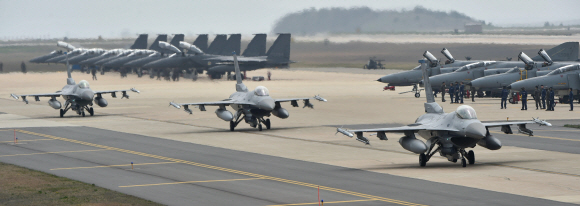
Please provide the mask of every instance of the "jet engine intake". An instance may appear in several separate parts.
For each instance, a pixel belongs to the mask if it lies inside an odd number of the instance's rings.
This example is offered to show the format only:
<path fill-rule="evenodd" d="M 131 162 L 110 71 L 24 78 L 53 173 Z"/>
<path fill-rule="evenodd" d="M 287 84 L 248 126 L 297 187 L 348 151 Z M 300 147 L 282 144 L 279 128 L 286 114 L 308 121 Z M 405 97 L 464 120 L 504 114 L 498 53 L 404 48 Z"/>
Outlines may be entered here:
<path fill-rule="evenodd" d="M 56 109 L 60 109 L 62 105 L 61 104 L 58 100 L 54 99 L 50 99 L 48 102 L 48 103 L 52 108 Z"/>
<path fill-rule="evenodd" d="M 423 152 L 427 151 L 427 147 L 425 143 L 418 139 L 413 135 L 414 136 L 403 136 L 403 137 L 399 139 L 399 142 L 402 147 L 407 150 L 415 153 L 418 154 L 425 153 Z"/>
<path fill-rule="evenodd" d="M 104 98 L 100 97 L 96 97 L 94 100 L 94 101 L 98 106 L 102 107 L 106 107 L 108 104 L 108 103 Z"/>
<path fill-rule="evenodd" d="M 233 116 L 231 112 L 225 109 L 220 109 L 222 108 L 215 110 L 216 115 L 221 119 L 225 121 L 231 121 L 233 118 Z"/>
<path fill-rule="evenodd" d="M 289 116 L 289 114 L 287 110 L 283 108 L 279 107 L 272 109 L 272 113 L 273 115 L 282 119 L 288 118 Z"/>
<path fill-rule="evenodd" d="M 490 134 L 488 133 L 485 138 L 481 139 L 477 144 L 485 148 L 492 150 L 497 150 L 501 148 L 502 146 L 501 141 Z"/>

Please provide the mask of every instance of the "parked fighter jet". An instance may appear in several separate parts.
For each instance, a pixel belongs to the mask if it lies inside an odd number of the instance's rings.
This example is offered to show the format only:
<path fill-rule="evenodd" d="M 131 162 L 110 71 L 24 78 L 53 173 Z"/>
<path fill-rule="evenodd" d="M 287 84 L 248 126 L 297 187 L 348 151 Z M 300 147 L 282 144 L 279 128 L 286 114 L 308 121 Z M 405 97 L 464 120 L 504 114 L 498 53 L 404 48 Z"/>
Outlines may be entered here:
<path fill-rule="evenodd" d="M 153 50 L 149 49 L 151 50 L 133 50 L 132 53 L 124 57 L 120 57 L 116 59 L 115 59 L 110 60 L 102 65 L 105 67 L 125 67 L 124 64 L 131 61 L 146 57 L 151 54 L 157 51 L 157 52 L 161 51 L 159 49 Z M 175 34 L 170 43 L 169 44 L 178 46 L 180 42 L 184 40 L 184 34 Z M 155 41 L 154 44 L 156 43 Z"/>
<path fill-rule="evenodd" d="M 431 157 L 438 152 L 441 156 L 446 157 L 449 161 L 454 162 L 461 158 L 462 167 L 466 167 L 467 163 L 471 164 L 475 164 L 475 155 L 472 150 L 467 152 L 466 149 L 478 145 L 491 150 L 495 150 L 500 149 L 502 145 L 500 140 L 492 136 L 489 132 L 489 128 L 494 127 L 501 127 L 501 131 L 507 134 L 513 134 L 510 125 L 518 125 L 519 132 L 533 136 L 533 131 L 526 128 L 526 124 L 536 123 L 542 125 L 551 126 L 550 123 L 537 119 L 533 119 L 533 121 L 519 121 L 482 123 L 477 117 L 475 110 L 471 107 L 467 105 L 461 105 L 454 112 L 444 113 L 442 107 L 435 102 L 429 79 L 427 64 L 430 63 L 426 60 L 418 60 L 421 64 L 425 85 L 427 103 L 424 104 L 426 114 L 422 115 L 412 124 L 405 126 L 389 128 L 382 128 L 347 130 L 337 127 L 337 133 L 339 132 L 349 137 L 354 137 L 356 134 L 356 140 L 366 144 L 370 144 L 368 139 L 362 135 L 365 132 L 375 133 L 380 140 L 387 140 L 386 133 L 402 133 L 406 135 L 399 139 L 399 142 L 404 149 L 419 154 L 419 166 L 424 167 Z M 416 138 L 415 133 L 427 140 L 427 144 Z"/>
<path fill-rule="evenodd" d="M 236 54 L 234 53 L 233 57 L 236 77 L 237 82 L 236 87 L 236 92 L 232 94 L 229 98 L 221 101 L 211 102 L 189 103 L 178 103 L 170 102 L 170 105 L 180 109 L 182 106 L 187 113 L 192 114 L 192 110 L 188 106 L 195 105 L 202 111 L 206 111 L 205 106 L 217 106 L 219 107 L 215 112 L 220 119 L 230 122 L 230 130 L 233 131 L 235 127 L 239 124 L 242 119 L 252 127 L 257 127 L 261 132 L 263 123 L 266 127 L 267 130 L 271 128 L 270 119 L 267 119 L 271 114 L 283 119 L 290 117 L 287 110 L 281 107 L 281 102 L 291 102 L 291 106 L 298 107 L 298 101 L 303 99 L 304 107 L 314 108 L 309 99 L 314 99 L 326 102 L 327 100 L 317 95 L 313 98 L 301 98 L 279 99 L 274 99 L 270 97 L 267 87 L 259 86 L 253 91 L 249 91 L 247 87 L 243 84 Z M 226 110 L 226 106 L 230 106 L 236 111 L 235 115 Z"/>
<path fill-rule="evenodd" d="M 101 96 L 104 94 L 111 93 L 112 97 L 116 99 L 116 92 L 122 92 L 122 98 L 129 98 L 128 91 L 131 91 L 139 93 L 139 91 L 134 88 L 127 90 L 94 91 L 89 87 L 89 83 L 85 80 L 81 80 L 77 85 L 71 75 L 71 67 L 67 65 L 67 75 L 68 73 L 67 84 L 60 90 L 53 93 L 31 94 L 21 95 L 11 94 L 12 98 L 18 99 L 22 96 L 22 100 L 28 104 L 27 96 L 33 96 L 36 101 L 40 101 L 40 97 L 48 97 L 52 98 L 48 102 L 51 107 L 55 109 L 60 109 L 60 117 L 63 117 L 66 112 L 71 109 L 79 115 L 85 116 L 85 109 L 92 116 L 94 115 L 93 102 L 101 107 L 106 107 L 109 103 Z M 65 100 L 65 104 L 64 109 L 61 109 L 61 103 L 55 98 L 62 96 Z"/>
<path fill-rule="evenodd" d="M 571 88 L 576 91 L 577 94 L 580 87 L 580 64 L 576 63 L 578 64 L 569 65 L 558 68 L 545 75 L 527 79 L 520 81 L 515 82 L 511 84 L 507 87 L 508 89 L 517 90 L 524 88 L 531 92 L 535 87 L 535 86 L 544 85 L 545 88 L 551 88 L 555 91 L 556 95 L 562 97 L 561 102 L 565 103 L 568 102 L 568 90 Z M 577 99 L 580 95 L 579 95 L 575 95 Z"/>
<path fill-rule="evenodd" d="M 389 86 L 412 86 L 418 84 L 422 78 L 419 66 L 414 68 L 414 69 L 384 76 L 376 80 L 383 83 L 388 83 Z M 577 42 L 567 42 L 554 47 L 546 52 L 552 56 L 557 56 L 556 61 L 575 61 L 578 59 L 579 43 Z M 446 48 L 445 48 L 440 52 L 448 59 L 445 65 L 434 65 L 430 67 L 441 67 L 440 72 L 434 72 L 431 76 L 448 73 L 452 72 L 456 70 L 460 67 L 474 63 L 481 62 L 484 60 L 467 60 L 469 61 L 456 60 Z M 537 61 L 543 59 L 539 56 L 532 58 Z M 433 55 L 429 55 L 434 59 L 436 59 Z M 434 61 L 429 58 L 428 57 L 429 61 Z M 435 83 L 431 85 L 435 85 L 440 86 Z M 447 83 L 450 81 L 446 81 Z"/>
<path fill-rule="evenodd" d="M 64 53 L 60 50 L 55 50 L 50 53 L 49 54 L 34 58 L 28 61 L 31 63 L 45 63 L 46 60 L 62 55 Z"/>

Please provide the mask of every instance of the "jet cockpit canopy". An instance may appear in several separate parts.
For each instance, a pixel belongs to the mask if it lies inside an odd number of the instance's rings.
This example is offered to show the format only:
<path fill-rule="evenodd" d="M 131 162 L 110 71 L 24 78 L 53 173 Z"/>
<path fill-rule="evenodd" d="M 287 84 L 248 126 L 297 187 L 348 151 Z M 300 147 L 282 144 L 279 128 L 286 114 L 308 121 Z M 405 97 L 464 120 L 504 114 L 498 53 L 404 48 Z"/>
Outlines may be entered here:
<path fill-rule="evenodd" d="M 80 86 L 78 87 L 83 89 L 85 88 L 89 88 L 89 84 L 88 81 L 84 80 L 81 80 L 78 85 Z"/>
<path fill-rule="evenodd" d="M 475 110 L 470 106 L 466 105 L 462 105 L 457 108 L 456 112 L 460 118 L 465 119 L 477 119 L 477 116 Z"/>
<path fill-rule="evenodd" d="M 263 86 L 259 86 L 254 90 L 254 94 L 258 96 L 269 96 L 269 92 L 267 88 Z"/>

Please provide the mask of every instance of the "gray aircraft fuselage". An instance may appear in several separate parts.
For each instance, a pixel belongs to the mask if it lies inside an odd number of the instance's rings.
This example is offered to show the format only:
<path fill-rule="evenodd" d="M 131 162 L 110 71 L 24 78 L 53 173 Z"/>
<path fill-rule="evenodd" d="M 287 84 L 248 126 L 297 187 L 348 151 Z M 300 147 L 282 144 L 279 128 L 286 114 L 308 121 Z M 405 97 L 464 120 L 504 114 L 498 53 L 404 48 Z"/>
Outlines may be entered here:
<path fill-rule="evenodd" d="M 561 93 L 566 95 L 569 88 L 576 90 L 580 89 L 580 64 L 576 64 L 572 65 L 569 65 L 558 68 L 543 76 L 540 76 L 512 83 L 507 88 L 518 92 L 522 87 L 529 91 L 533 91 L 536 86 L 544 85 L 545 88 L 551 88 L 558 91 L 565 91 Z"/>
<path fill-rule="evenodd" d="M 132 53 L 127 56 L 118 58 L 107 62 L 108 63 L 103 64 L 103 66 L 108 67 L 124 67 L 126 63 L 143 58 L 145 58 L 154 53 L 156 51 L 150 50 L 134 50 Z"/>
<path fill-rule="evenodd" d="M 63 52 L 59 50 L 55 50 L 50 53 L 49 54 L 34 58 L 30 60 L 29 61 L 29 62 L 34 63 L 46 63 L 48 62 L 44 62 L 47 60 L 63 54 Z"/>
<path fill-rule="evenodd" d="M 91 49 L 87 51 L 86 51 L 81 54 L 74 57 L 68 59 L 68 63 L 71 64 L 77 64 L 82 61 L 95 57 L 99 56 L 105 53 L 106 51 L 102 49 Z M 60 63 L 66 63 L 66 58 L 60 61 L 58 62 Z"/>
<path fill-rule="evenodd" d="M 448 86 L 452 83 L 457 82 L 461 82 L 468 83 L 476 79 L 486 76 L 490 75 L 503 73 L 508 71 L 514 67 L 525 67 L 525 64 L 522 62 L 509 62 L 487 61 L 480 62 L 469 64 L 461 67 L 455 71 L 449 73 L 433 76 L 429 78 L 433 87 L 437 88 L 441 86 L 443 82 Z"/>
<path fill-rule="evenodd" d="M 45 61 L 45 63 L 57 63 L 67 58 L 67 55 L 65 54 L 61 54 L 63 55 L 56 56 Z M 68 53 L 68 58 L 70 59 L 81 54 L 86 51 L 86 49 L 78 48 L 77 48 L 72 51 Z"/>

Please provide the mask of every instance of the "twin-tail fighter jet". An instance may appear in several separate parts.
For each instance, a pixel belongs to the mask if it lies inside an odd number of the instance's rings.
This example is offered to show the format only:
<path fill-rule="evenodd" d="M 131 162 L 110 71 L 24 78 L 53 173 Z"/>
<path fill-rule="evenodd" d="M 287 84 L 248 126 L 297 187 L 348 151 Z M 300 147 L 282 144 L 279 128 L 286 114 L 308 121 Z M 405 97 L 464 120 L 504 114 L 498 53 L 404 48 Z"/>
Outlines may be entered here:
<path fill-rule="evenodd" d="M 461 158 L 462 167 L 466 167 L 467 163 L 471 164 L 475 164 L 475 155 L 473 151 L 466 151 L 467 148 L 472 148 L 478 145 L 491 150 L 496 150 L 502 147 L 501 141 L 490 134 L 489 128 L 496 127 L 501 127 L 501 131 L 507 134 L 512 134 L 511 125 L 518 125 L 518 132 L 533 136 L 533 131 L 526 128 L 526 124 L 536 123 L 540 125 L 551 126 L 551 124 L 545 121 L 537 119 L 533 119 L 533 121 L 515 121 L 482 123 L 477 117 L 474 109 L 467 105 L 461 105 L 455 111 L 448 113 L 444 113 L 442 107 L 435 102 L 429 79 L 427 68 L 428 60 L 420 60 L 422 67 L 426 93 L 427 103 L 424 104 L 426 113 L 418 118 L 415 123 L 400 127 L 348 130 L 337 127 L 337 133 L 339 132 L 347 136 L 352 137 L 356 136 L 356 140 L 364 143 L 368 145 L 369 141 L 362 133 L 375 133 L 380 140 L 387 140 L 386 133 L 403 133 L 404 135 L 399 141 L 400 145 L 407 150 L 419 154 L 419 163 L 421 167 L 424 167 L 431 157 L 438 152 L 441 156 L 446 157 L 449 161 L 454 162 Z M 415 133 L 427 140 L 426 144 L 422 141 L 416 138 Z"/>
<path fill-rule="evenodd" d="M 310 99 L 326 102 L 327 100 L 317 95 L 312 98 L 301 98 L 279 99 L 275 99 L 270 96 L 267 88 L 262 86 L 258 86 L 252 92 L 243 84 L 236 54 L 234 53 L 233 57 L 235 73 L 237 82 L 236 87 L 236 92 L 232 94 L 229 98 L 221 101 L 193 103 L 178 103 L 170 102 L 170 105 L 180 109 L 182 106 L 187 113 L 192 114 L 192 110 L 188 107 L 191 105 L 195 105 L 202 111 L 206 111 L 205 106 L 217 106 L 219 107 L 215 112 L 220 119 L 230 122 L 230 130 L 233 131 L 236 126 L 243 120 L 251 126 L 262 131 L 262 124 L 266 125 L 266 129 L 270 129 L 271 127 L 270 119 L 267 119 L 271 114 L 283 119 L 290 117 L 287 110 L 281 107 L 281 102 L 291 102 L 291 106 L 298 107 L 298 101 L 302 100 L 304 103 L 304 107 L 314 108 L 310 101 Z M 226 106 L 230 106 L 236 111 L 234 115 L 226 109 Z"/>
<path fill-rule="evenodd" d="M 26 97 L 30 96 L 34 97 L 36 101 L 40 101 L 40 97 L 48 97 L 52 98 L 47 102 L 53 109 L 60 109 L 60 117 L 63 117 L 68 110 L 73 110 L 79 115 L 85 116 L 85 110 L 92 116 L 94 115 L 93 102 L 101 107 L 105 107 L 109 104 L 101 95 L 109 93 L 116 99 L 116 92 L 122 92 L 122 98 L 129 98 L 128 91 L 140 93 L 134 88 L 127 90 L 117 90 L 97 91 L 93 91 L 86 80 L 81 80 L 77 85 L 71 75 L 71 67 L 67 64 L 67 75 L 68 73 L 67 84 L 62 89 L 53 93 L 30 94 L 22 95 L 11 94 L 12 98 L 18 99 L 22 96 L 22 100 L 28 104 Z M 63 110 L 61 103 L 55 98 L 62 96 L 65 100 L 65 105 Z"/>

